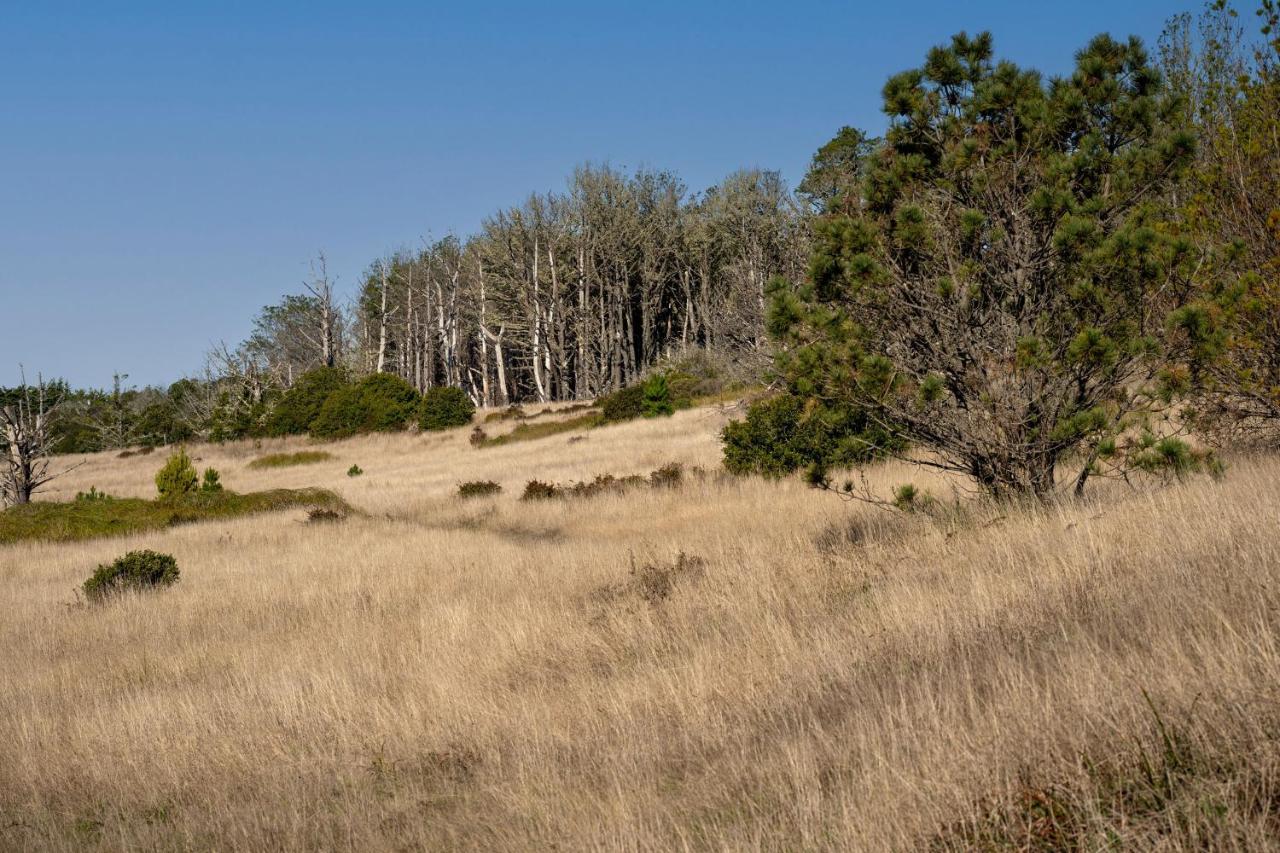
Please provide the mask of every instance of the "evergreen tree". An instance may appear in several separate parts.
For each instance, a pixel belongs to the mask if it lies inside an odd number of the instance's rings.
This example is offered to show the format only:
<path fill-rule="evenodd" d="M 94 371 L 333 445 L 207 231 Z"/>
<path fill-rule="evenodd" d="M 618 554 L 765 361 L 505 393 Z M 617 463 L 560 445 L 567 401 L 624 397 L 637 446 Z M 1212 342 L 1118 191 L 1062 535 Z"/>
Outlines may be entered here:
<path fill-rule="evenodd" d="M 1199 315 L 1188 307 L 1194 246 L 1177 236 L 1162 201 L 1192 158 L 1194 141 L 1177 127 L 1177 100 L 1168 96 L 1139 41 L 1099 36 L 1077 55 L 1074 74 L 1047 82 L 1035 71 L 993 59 L 991 37 L 961 35 L 930 51 L 923 66 L 892 77 L 883 89 L 884 109 L 892 121 L 884 144 L 868 163 L 860 206 L 826 215 L 818 224 L 809 280 L 802 287 L 775 286 L 770 326 L 786 346 L 779 365 L 797 393 L 862 409 L 893 437 L 929 448 L 928 464 L 969 475 L 993 495 L 1049 495 L 1060 463 L 1074 455 L 1079 488 L 1104 457 L 1123 453 L 1114 439 L 1154 404 L 1165 366 L 1187 348 Z"/>

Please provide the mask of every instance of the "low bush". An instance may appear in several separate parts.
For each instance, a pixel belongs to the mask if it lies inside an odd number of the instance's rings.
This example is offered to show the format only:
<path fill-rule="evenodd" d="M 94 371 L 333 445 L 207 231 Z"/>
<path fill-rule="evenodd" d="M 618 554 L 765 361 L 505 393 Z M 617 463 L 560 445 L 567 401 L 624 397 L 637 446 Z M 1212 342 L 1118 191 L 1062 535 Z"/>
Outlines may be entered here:
<path fill-rule="evenodd" d="M 420 398 L 416 390 L 401 378 L 387 373 L 369 375 L 356 384 L 342 387 L 329 394 L 311 425 L 311 434 L 316 437 L 329 439 L 347 437 L 360 433 L 402 430 L 417 416 Z"/>
<path fill-rule="evenodd" d="M 114 498 L 106 500 L 54 502 L 37 502 L 11 507 L 0 512 L 0 544 L 21 541 L 50 541 L 61 542 L 133 534 L 180 524 L 295 508 L 319 506 L 347 510 L 346 504 L 333 493 L 323 489 L 277 490 L 240 494 L 225 489 L 217 492 L 196 491 L 179 502 L 136 498 Z"/>
<path fill-rule="evenodd" d="M 91 486 L 89 492 L 78 492 L 75 497 L 76 502 L 88 502 L 113 500 L 113 498 L 104 492 L 98 491 L 95 486 Z"/>
<path fill-rule="evenodd" d="M 499 483 L 492 481 L 470 481 L 462 483 L 458 486 L 457 493 L 458 497 L 465 498 L 488 496 L 495 495 L 501 492 L 502 488 Z"/>
<path fill-rule="evenodd" d="M 425 431 L 438 431 L 466 425 L 470 422 L 475 412 L 475 405 L 462 389 L 451 386 L 430 388 L 422 397 L 419 414 L 419 426 Z"/>
<path fill-rule="evenodd" d="M 521 500 L 538 500 L 567 497 L 587 498 L 605 494 L 621 494 L 631 489 L 644 488 L 673 488 L 679 485 L 683 476 L 683 467 L 678 463 L 670 463 L 646 475 L 631 475 L 620 477 L 610 474 L 600 474 L 591 479 L 565 485 L 534 480 L 528 482 L 522 495 Z"/>
<path fill-rule="evenodd" d="M 638 418 L 644 416 L 645 398 L 644 385 L 631 385 L 618 390 L 601 398 L 598 402 L 603 420 L 607 422 L 620 422 Z"/>
<path fill-rule="evenodd" d="M 508 433 L 490 438 L 486 437 L 478 446 L 483 447 L 498 446 L 516 442 L 539 439 L 567 432 L 589 429 L 602 425 L 602 416 L 594 411 L 565 420 L 534 422 L 528 421 L 522 422 Z"/>
<path fill-rule="evenodd" d="M 560 497 L 562 493 L 562 488 L 554 484 L 536 480 L 529 480 L 526 485 L 520 499 L 523 501 L 544 500 Z"/>
<path fill-rule="evenodd" d="M 687 408 L 693 404 L 688 390 L 689 384 L 679 377 L 679 384 L 673 383 L 673 375 L 665 373 L 654 373 L 642 382 L 627 386 L 602 398 L 598 402 L 604 420 L 608 422 L 620 422 L 643 417 L 670 416 L 676 409 Z"/>
<path fill-rule="evenodd" d="M 681 484 L 683 473 L 683 466 L 679 463 L 671 462 L 652 472 L 649 476 L 649 484 L 656 488 L 673 488 Z"/>
<path fill-rule="evenodd" d="M 254 469 L 288 467 L 316 463 L 333 459 L 333 455 L 324 451 L 301 451 L 292 453 L 281 453 L 271 454 L 259 457 L 250 462 L 248 467 Z"/>
<path fill-rule="evenodd" d="M 190 458 L 184 450 L 180 449 L 169 458 L 166 463 L 154 477 L 160 499 L 166 501 L 174 501 L 181 500 L 195 493 L 198 488 L 199 478 Z"/>
<path fill-rule="evenodd" d="M 347 471 L 347 476 L 352 477 L 356 477 L 361 475 L 365 472 L 357 464 L 353 464 Z"/>
<path fill-rule="evenodd" d="M 112 596 L 127 592 L 138 592 L 170 586 L 177 582 L 180 574 L 175 558 L 169 555 L 146 550 L 128 552 L 109 564 L 100 564 L 94 574 L 81 585 L 85 596 L 90 602 L 100 602 Z"/>
<path fill-rule="evenodd" d="M 517 404 L 512 404 L 498 411 L 492 412 L 486 415 L 484 419 L 484 423 L 498 422 L 510 420 L 522 420 L 529 417 L 523 408 Z"/>
<path fill-rule="evenodd" d="M 667 565 L 652 563 L 637 565 L 633 559 L 630 573 L 632 586 L 641 597 L 651 605 L 656 606 L 670 597 L 677 583 L 683 579 L 700 577 L 704 572 L 706 561 L 697 556 L 687 554 L 682 551 L 678 553 L 674 563 Z"/>
<path fill-rule="evenodd" d="M 308 522 L 313 523 L 322 523 L 340 521 L 346 519 L 346 512 L 341 510 L 324 507 L 314 507 L 308 511 Z"/>

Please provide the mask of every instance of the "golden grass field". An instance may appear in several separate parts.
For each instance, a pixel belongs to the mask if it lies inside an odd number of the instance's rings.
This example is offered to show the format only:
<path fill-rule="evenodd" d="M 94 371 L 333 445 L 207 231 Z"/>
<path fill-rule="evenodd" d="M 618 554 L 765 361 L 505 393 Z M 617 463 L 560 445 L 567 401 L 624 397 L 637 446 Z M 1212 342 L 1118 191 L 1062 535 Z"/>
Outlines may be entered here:
<path fill-rule="evenodd" d="M 0 547 L 0 849 L 200 850 L 565 850 L 1272 849 L 1280 847 L 1280 457 L 1231 458 L 1226 479 L 1096 485 L 1087 502 L 1035 508 L 996 507 L 969 497 L 944 517 L 900 514 L 784 482 L 687 475 L 682 487 L 528 504 L 517 500 L 525 481 L 646 473 L 669 461 L 717 469 L 722 411 L 705 407 L 666 418 L 475 450 L 466 433 L 364 437 L 326 446 L 335 459 L 291 468 L 249 470 L 256 455 L 307 447 L 298 440 L 189 448 L 235 491 L 308 486 L 332 488 L 363 513 L 338 523 L 308 524 L 302 511 L 198 524 L 120 539 Z M 175 588 L 95 607 L 77 605 L 75 588 L 99 564 L 137 547 L 174 553 L 183 576 Z M 97 454 L 42 495 L 63 500 L 92 485 L 118 496 L 151 496 L 160 453 L 126 459 Z M 869 468 L 868 479 L 884 491 L 909 480 L 950 498 L 948 484 L 895 464 Z M 506 489 L 497 498 L 456 499 L 457 483 L 494 478 Z"/>

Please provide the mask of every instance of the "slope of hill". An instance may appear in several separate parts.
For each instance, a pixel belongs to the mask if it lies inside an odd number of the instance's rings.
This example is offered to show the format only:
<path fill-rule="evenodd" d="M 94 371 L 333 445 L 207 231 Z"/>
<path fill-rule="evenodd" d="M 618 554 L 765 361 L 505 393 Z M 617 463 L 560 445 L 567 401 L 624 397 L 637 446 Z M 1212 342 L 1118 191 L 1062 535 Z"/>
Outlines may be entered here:
<path fill-rule="evenodd" d="M 698 409 L 661 419 L 480 449 L 469 447 L 466 432 L 366 437 L 326 446 L 335 458 L 292 468 L 249 469 L 253 457 L 305 446 L 299 441 L 192 448 L 232 489 L 332 488 L 362 514 L 318 525 L 299 510 L 82 543 L 0 545 L 0 848 L 502 849 L 870 849 L 1000 847 L 1020 849 L 1181 846 L 1268 848 L 1280 827 L 1280 459 L 1234 459 L 1225 481 L 1100 486 L 1088 502 L 1053 508 L 997 508 L 972 499 L 939 518 L 891 512 L 784 483 L 717 475 L 720 410 Z M 173 589 L 100 607 L 75 607 L 73 588 L 99 564 L 135 547 L 175 554 L 183 577 Z M 95 456 L 56 484 L 62 500 L 91 485 L 119 496 L 149 496 L 160 457 Z M 517 500 L 525 483 L 647 473 L 671 461 L 687 466 L 679 484 L 536 502 Z M 910 480 L 942 496 L 959 486 L 889 464 L 868 469 L 870 482 L 885 490 Z M 457 499 L 458 482 L 493 479 L 505 490 L 494 498 Z"/>

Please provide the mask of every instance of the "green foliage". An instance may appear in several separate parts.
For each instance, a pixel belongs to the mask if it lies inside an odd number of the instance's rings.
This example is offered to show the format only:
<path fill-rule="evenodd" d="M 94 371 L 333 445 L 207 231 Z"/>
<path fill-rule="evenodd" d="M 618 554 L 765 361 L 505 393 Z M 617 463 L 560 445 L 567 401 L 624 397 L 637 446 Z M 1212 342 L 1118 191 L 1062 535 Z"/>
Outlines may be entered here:
<path fill-rule="evenodd" d="M 95 572 L 82 586 L 85 597 L 91 602 L 97 603 L 122 593 L 146 591 L 174 585 L 179 579 L 180 573 L 174 556 L 148 550 L 131 551 L 109 564 L 100 564 Z"/>
<path fill-rule="evenodd" d="M 1139 41 L 1096 37 L 1077 55 L 1074 73 L 1048 82 L 1038 72 L 995 59 L 990 34 L 961 35 L 929 52 L 922 66 L 891 77 L 881 94 L 891 124 L 883 144 L 864 161 L 859 203 L 843 205 L 818 220 L 808 280 L 799 286 L 772 283 L 768 327 L 782 344 L 777 366 L 790 391 L 830 412 L 863 413 L 899 441 L 928 448 L 933 463 L 970 476 L 993 495 L 1050 494 L 1060 462 L 1083 457 L 1157 399 L 1147 376 L 1185 356 L 1186 340 L 1169 332 L 1166 319 L 1187 303 L 1186 281 L 1198 258 L 1192 244 L 1181 236 L 1166 202 L 1193 156 L 1194 140 L 1179 128 L 1178 99 L 1168 96 Z M 802 420 L 780 407 L 772 420 L 775 431 L 788 436 Z M 782 471 L 796 462 L 781 454 L 766 465 Z M 747 428 L 730 434 L 749 445 Z"/>
<path fill-rule="evenodd" d="M 675 409 L 671 387 L 665 374 L 657 373 L 648 378 L 643 384 L 643 397 L 642 408 L 644 416 L 648 418 L 673 415 Z"/>
<path fill-rule="evenodd" d="M 645 411 L 645 390 L 643 385 L 631 385 L 620 389 L 597 400 L 604 422 L 620 422 L 635 419 L 643 416 Z"/>
<path fill-rule="evenodd" d="M 254 459 L 247 466 L 252 469 L 275 468 L 312 464 L 333 459 L 333 455 L 325 451 L 296 451 L 298 452 L 269 454 Z"/>
<path fill-rule="evenodd" d="M 199 480 L 197 472 L 190 458 L 184 449 L 180 449 L 169 457 L 165 464 L 155 476 L 155 481 L 160 499 L 166 501 L 177 501 L 193 495 L 197 491 Z"/>
<path fill-rule="evenodd" d="M 21 541 L 71 541 L 127 535 L 205 520 L 227 518 L 300 507 L 322 506 L 346 509 L 346 505 L 333 493 L 322 489 L 278 490 L 240 494 L 225 489 L 215 492 L 198 491 L 179 502 L 133 498 L 114 498 L 106 500 L 56 502 L 37 502 L 12 507 L 0 512 L 0 544 Z"/>
<path fill-rule="evenodd" d="M 88 492 L 78 492 L 75 497 L 75 501 L 80 502 L 108 501 L 114 499 L 104 492 L 98 491 L 95 486 L 92 486 Z"/>
<path fill-rule="evenodd" d="M 205 469 L 200 488 L 201 493 L 214 493 L 223 491 L 223 486 L 220 481 L 220 475 L 214 468 L 210 467 Z"/>
<path fill-rule="evenodd" d="M 356 477 L 361 475 L 365 472 L 357 464 L 353 464 L 347 471 L 347 476 L 352 477 Z"/>
<path fill-rule="evenodd" d="M 470 481 L 462 483 L 458 486 L 457 493 L 458 497 L 463 498 L 479 497 L 490 496 L 498 494 L 502 491 L 501 485 L 494 481 Z"/>
<path fill-rule="evenodd" d="M 860 410 L 827 408 L 814 401 L 808 403 L 796 395 L 782 394 L 752 403 L 744 420 L 730 422 L 722 432 L 724 465 L 731 473 L 780 477 L 805 468 L 820 481 L 827 470 L 845 468 L 868 461 L 886 450 L 899 448 L 901 443 L 881 430 L 877 430 Z"/>
<path fill-rule="evenodd" d="M 797 193 L 808 200 L 815 210 L 832 212 L 858 203 L 860 197 L 860 186 L 868 161 L 876 150 L 879 140 L 871 139 L 863 131 L 847 126 L 841 128 L 831 140 L 822 146 L 814 156 L 808 171 L 797 188 Z"/>
<path fill-rule="evenodd" d="M 361 433 L 404 429 L 417 414 L 419 395 L 407 382 L 391 373 L 371 374 L 354 385 L 342 387 L 329 394 L 311 426 L 311 434 L 316 437 L 329 439 L 347 437 Z"/>
<path fill-rule="evenodd" d="M 651 375 L 643 382 L 625 387 L 598 400 L 604 422 L 620 422 L 643 417 L 669 416 L 678 408 L 685 408 L 692 404 L 691 392 L 697 381 L 695 377 L 682 374 L 671 374 L 659 372 Z"/>
<path fill-rule="evenodd" d="M 267 422 L 266 434 L 274 436 L 304 434 L 310 431 L 325 401 L 333 393 L 349 385 L 346 375 L 341 369 L 330 367 L 320 367 L 304 373 L 277 401 Z"/>
<path fill-rule="evenodd" d="M 462 389 L 450 386 L 432 387 L 423 395 L 420 408 L 419 423 L 421 429 L 428 431 L 443 430 L 468 424 L 475 413 L 475 405 Z"/>

